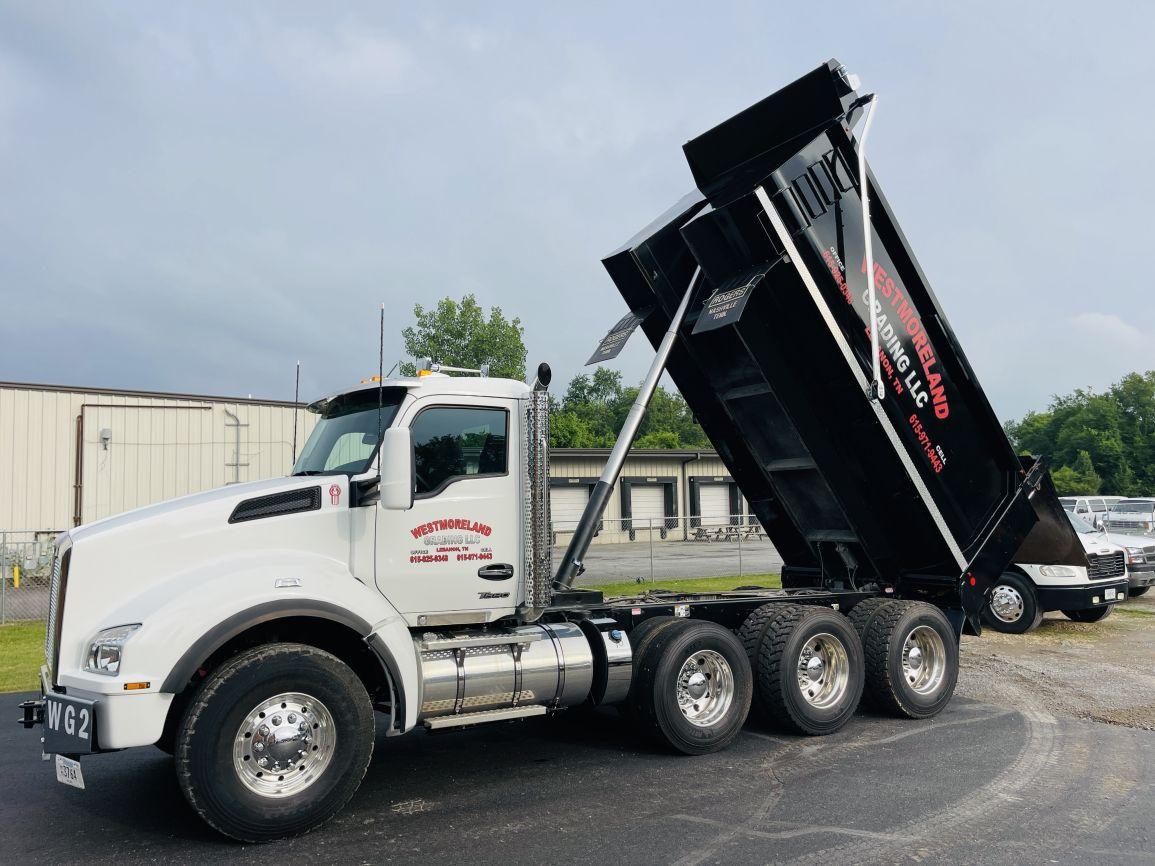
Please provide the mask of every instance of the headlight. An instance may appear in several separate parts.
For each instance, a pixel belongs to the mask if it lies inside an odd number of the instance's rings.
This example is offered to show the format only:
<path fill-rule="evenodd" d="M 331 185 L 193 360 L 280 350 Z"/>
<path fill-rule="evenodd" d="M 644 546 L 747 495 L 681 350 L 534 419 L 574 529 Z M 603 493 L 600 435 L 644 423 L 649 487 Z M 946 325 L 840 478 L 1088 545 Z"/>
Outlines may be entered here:
<path fill-rule="evenodd" d="M 1126 549 L 1128 556 L 1128 562 L 1142 562 L 1144 558 L 1143 555 L 1143 549 L 1140 547 L 1127 547 Z"/>
<path fill-rule="evenodd" d="M 123 646 L 134 633 L 142 626 L 138 623 L 119 626 L 100 631 L 90 644 L 85 665 L 85 671 L 111 676 L 118 675 L 122 657 Z"/>
<path fill-rule="evenodd" d="M 1043 576 L 1052 577 L 1076 577 L 1078 573 L 1074 567 L 1062 565 L 1045 565 L 1040 568 L 1040 572 Z"/>

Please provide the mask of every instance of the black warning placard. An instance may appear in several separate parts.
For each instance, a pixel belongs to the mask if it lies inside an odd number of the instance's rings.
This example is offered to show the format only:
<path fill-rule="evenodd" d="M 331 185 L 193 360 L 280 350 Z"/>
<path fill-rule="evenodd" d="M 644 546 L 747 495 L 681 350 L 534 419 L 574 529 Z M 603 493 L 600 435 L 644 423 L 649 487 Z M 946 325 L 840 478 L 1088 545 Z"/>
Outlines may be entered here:
<path fill-rule="evenodd" d="M 737 323 L 750 297 L 766 276 L 766 270 L 761 270 L 751 275 L 747 274 L 727 282 L 705 301 L 702 311 L 693 330 L 694 334 L 712 330 Z"/>
<path fill-rule="evenodd" d="M 637 313 L 631 312 L 624 316 L 614 325 L 600 343 L 595 351 L 586 362 L 586 366 L 604 362 L 617 357 L 629 338 L 648 312 L 648 308 Z"/>

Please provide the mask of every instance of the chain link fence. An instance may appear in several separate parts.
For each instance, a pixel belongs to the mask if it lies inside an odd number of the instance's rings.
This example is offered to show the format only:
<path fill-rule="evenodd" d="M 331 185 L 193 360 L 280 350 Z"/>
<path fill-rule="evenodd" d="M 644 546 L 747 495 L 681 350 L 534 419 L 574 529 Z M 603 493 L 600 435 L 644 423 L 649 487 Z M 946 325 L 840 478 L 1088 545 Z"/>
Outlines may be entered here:
<path fill-rule="evenodd" d="M 756 520 L 747 515 L 727 515 L 716 517 L 676 517 L 603 519 L 584 561 L 585 572 L 576 582 L 577 586 L 616 582 L 643 582 L 716 577 L 748 577 L 756 584 L 757 578 L 780 573 L 782 560 Z M 559 561 L 577 526 L 577 521 L 553 521 L 554 563 Z"/>
<path fill-rule="evenodd" d="M 16 530 L 0 530 L 0 625 L 12 622 L 42 620 L 47 618 L 54 541 L 58 533 L 54 531 Z"/>

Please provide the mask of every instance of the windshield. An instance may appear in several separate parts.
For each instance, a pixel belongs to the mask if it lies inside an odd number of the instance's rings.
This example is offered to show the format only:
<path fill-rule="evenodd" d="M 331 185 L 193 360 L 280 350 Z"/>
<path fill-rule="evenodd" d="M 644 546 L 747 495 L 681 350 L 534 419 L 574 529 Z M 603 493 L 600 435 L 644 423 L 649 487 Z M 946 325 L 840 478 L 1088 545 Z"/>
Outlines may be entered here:
<path fill-rule="evenodd" d="M 1155 508 L 1155 504 L 1149 501 L 1124 501 L 1116 503 L 1112 506 L 1111 511 L 1115 512 L 1134 513 L 1150 513 Z"/>
<path fill-rule="evenodd" d="M 383 392 L 380 414 L 378 410 L 378 390 L 374 389 L 341 395 L 323 404 L 319 413 L 320 417 L 292 471 L 292 475 L 358 474 L 368 469 L 376 453 L 379 437 L 379 431 L 389 427 L 405 394 L 404 389 L 386 388 Z"/>
<path fill-rule="evenodd" d="M 1062 506 L 1065 511 L 1070 514 L 1074 513 L 1076 507 L 1074 502 L 1063 502 Z"/>
<path fill-rule="evenodd" d="M 1083 519 L 1072 514 L 1068 513 L 1068 518 L 1076 532 L 1083 534 L 1099 534 L 1100 531 Z"/>

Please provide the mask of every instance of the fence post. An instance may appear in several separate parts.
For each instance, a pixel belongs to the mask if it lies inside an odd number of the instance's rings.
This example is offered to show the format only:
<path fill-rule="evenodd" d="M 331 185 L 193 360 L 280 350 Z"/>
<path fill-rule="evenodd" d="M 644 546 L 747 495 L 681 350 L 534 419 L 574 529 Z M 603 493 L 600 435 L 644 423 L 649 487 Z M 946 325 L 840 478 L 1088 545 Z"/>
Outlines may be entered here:
<path fill-rule="evenodd" d="M 0 625 L 6 624 L 6 593 L 8 560 L 7 539 L 7 531 L 0 533 Z"/>
<path fill-rule="evenodd" d="M 654 567 L 654 550 L 653 527 L 653 517 L 648 518 L 649 530 L 649 550 L 650 572 L 650 581 L 652 584 L 655 580 Z"/>
<path fill-rule="evenodd" d="M 738 543 L 738 554 L 739 576 L 743 577 L 744 575 L 742 539 L 742 528 L 740 522 L 738 525 L 737 537 Z"/>

